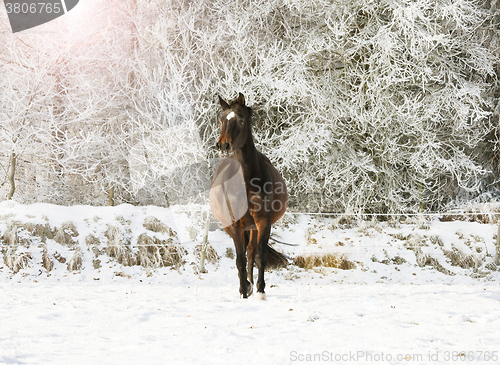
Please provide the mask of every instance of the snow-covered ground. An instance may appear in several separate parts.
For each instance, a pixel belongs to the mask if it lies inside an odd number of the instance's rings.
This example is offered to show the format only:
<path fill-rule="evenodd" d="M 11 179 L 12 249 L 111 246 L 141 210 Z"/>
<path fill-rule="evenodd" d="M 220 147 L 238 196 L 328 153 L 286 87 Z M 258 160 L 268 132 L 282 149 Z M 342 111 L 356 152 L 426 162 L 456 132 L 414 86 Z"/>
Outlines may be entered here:
<path fill-rule="evenodd" d="M 327 267 L 300 268 L 296 265 L 266 273 L 267 301 L 239 299 L 237 272 L 228 248 L 232 247 L 232 240 L 221 230 L 210 231 L 209 241 L 219 258 L 206 263 L 207 273 L 198 273 L 197 247 L 202 239 L 206 207 L 194 206 L 167 209 L 154 207 L 62 207 L 44 204 L 22 205 L 11 202 L 0 202 L 0 309 L 0 364 L 202 364 L 384 363 L 401 364 L 499 363 L 500 349 L 500 277 L 496 264 L 496 225 L 471 222 L 441 222 L 436 219 L 416 219 L 411 222 L 379 222 L 348 219 L 325 219 L 308 215 L 287 214 L 274 230 L 275 237 L 299 246 L 275 246 L 293 258 L 323 258 L 325 266 L 335 261 L 334 257 L 350 263 L 350 270 Z M 120 264 L 117 257 L 109 257 L 110 247 L 122 239 L 130 257 L 139 257 L 137 243 L 141 234 L 184 247 L 183 264 L 156 268 Z M 173 230 L 150 230 L 152 216 Z M 25 257 L 15 275 L 11 267 L 18 257 Z M 53 265 L 43 264 L 44 257 Z"/>

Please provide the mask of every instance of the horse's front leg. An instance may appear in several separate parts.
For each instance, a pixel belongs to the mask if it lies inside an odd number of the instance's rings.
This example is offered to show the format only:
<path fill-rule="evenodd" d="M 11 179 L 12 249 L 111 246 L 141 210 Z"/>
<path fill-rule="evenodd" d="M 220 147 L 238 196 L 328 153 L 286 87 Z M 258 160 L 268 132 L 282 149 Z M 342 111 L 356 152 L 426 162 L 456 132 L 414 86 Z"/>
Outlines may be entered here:
<path fill-rule="evenodd" d="M 236 265 L 238 270 L 238 274 L 240 281 L 240 285 L 239 290 L 240 294 L 243 298 L 247 298 L 252 292 L 252 284 L 247 280 L 246 255 L 246 247 L 244 234 L 244 230 L 238 229 L 230 233 L 234 242 L 236 253 Z"/>

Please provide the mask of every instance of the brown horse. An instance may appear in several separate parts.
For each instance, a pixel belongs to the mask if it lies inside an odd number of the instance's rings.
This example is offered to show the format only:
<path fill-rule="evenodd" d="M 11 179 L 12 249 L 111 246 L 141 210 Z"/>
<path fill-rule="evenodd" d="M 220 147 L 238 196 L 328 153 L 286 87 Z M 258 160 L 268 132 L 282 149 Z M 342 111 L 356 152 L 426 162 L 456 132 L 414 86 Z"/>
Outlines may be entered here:
<path fill-rule="evenodd" d="M 245 299 L 253 292 L 253 267 L 255 262 L 258 269 L 257 291 L 261 299 L 265 299 L 265 289 L 264 272 L 265 268 L 287 265 L 287 261 L 285 256 L 268 246 L 272 224 L 276 222 L 286 211 L 288 204 L 288 196 L 285 183 L 281 175 L 272 165 L 268 158 L 256 149 L 252 135 L 251 109 L 245 105 L 245 97 L 240 93 L 237 99 L 228 105 L 219 95 L 219 101 L 223 111 L 220 121 L 221 127 L 221 134 L 216 146 L 222 156 L 227 157 L 221 161 L 215 172 L 210 195 L 210 206 L 214 215 L 223 225 L 225 230 L 233 239 L 236 251 L 236 261 L 240 282 L 239 292 Z M 248 255 L 248 270 L 246 265 Z"/>

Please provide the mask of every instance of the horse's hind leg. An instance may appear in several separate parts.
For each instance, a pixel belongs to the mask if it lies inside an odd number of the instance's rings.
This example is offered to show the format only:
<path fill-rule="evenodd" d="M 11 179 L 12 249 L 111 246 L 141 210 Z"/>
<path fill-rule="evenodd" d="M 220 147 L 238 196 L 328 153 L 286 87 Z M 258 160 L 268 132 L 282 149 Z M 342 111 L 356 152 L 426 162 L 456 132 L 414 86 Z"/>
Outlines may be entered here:
<path fill-rule="evenodd" d="M 261 294 L 260 295 L 261 299 L 265 299 L 265 283 L 264 276 L 265 270 L 267 263 L 267 247 L 270 234 L 271 227 L 270 223 L 260 228 L 258 232 L 256 256 L 256 261 L 258 268 L 257 293 Z"/>

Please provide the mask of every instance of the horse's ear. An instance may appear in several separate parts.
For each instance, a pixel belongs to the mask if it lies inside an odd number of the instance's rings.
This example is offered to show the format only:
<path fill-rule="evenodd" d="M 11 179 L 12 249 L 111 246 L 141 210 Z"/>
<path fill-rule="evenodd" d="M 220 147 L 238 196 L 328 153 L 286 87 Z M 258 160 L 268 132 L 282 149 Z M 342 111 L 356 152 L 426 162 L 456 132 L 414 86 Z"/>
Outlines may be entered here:
<path fill-rule="evenodd" d="M 229 106 L 226 101 L 223 100 L 220 96 L 219 94 L 218 99 L 219 97 L 219 102 L 221 106 L 223 111 L 229 108 Z"/>
<path fill-rule="evenodd" d="M 241 93 L 239 93 L 239 95 L 237 99 L 237 101 L 240 105 L 245 106 L 245 98 L 243 94 Z"/>

